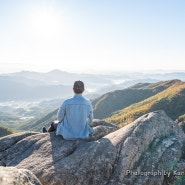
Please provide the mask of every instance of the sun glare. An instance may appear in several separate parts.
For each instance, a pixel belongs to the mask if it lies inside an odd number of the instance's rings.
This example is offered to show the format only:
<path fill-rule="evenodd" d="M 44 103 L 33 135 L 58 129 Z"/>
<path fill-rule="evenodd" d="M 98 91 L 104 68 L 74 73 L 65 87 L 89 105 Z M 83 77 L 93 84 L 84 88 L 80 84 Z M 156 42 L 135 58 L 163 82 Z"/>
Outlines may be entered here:
<path fill-rule="evenodd" d="M 48 39 L 51 38 L 55 37 L 57 32 L 59 31 L 60 20 L 58 15 L 57 14 L 53 9 L 48 8 L 42 9 L 44 8 L 37 10 L 32 14 L 31 23 L 32 31 L 37 35 L 45 38 L 47 37 Z"/>

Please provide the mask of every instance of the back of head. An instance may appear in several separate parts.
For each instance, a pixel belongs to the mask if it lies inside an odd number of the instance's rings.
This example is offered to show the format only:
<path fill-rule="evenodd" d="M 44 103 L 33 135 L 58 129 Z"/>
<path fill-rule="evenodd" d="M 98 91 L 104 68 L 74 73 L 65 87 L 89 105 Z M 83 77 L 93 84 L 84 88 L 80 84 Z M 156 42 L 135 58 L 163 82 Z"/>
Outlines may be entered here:
<path fill-rule="evenodd" d="M 73 87 L 73 89 L 76 94 L 80 94 L 84 92 L 84 83 L 83 82 L 79 80 L 80 81 L 75 81 Z"/>

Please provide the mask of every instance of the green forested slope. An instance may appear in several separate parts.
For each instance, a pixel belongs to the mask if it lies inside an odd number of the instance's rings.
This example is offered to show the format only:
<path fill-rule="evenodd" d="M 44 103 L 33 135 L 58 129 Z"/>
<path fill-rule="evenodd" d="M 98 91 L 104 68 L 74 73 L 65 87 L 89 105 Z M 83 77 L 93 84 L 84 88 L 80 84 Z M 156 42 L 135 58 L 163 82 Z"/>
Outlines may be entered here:
<path fill-rule="evenodd" d="M 121 126 L 128 124 L 144 114 L 152 111 L 159 110 L 164 110 L 168 115 L 170 117 L 174 120 L 175 120 L 180 116 L 184 114 L 185 114 L 185 83 L 178 80 L 176 80 L 171 83 L 171 86 L 161 92 L 160 92 L 155 95 L 137 103 L 131 105 L 119 111 L 115 112 L 109 117 L 105 119 L 106 121 L 113 122 Z"/>
<path fill-rule="evenodd" d="M 37 120 L 32 122 L 32 121 L 24 125 L 19 128 L 21 130 L 29 130 L 36 131 L 40 131 L 43 129 L 41 128 L 45 126 L 46 128 L 49 127 L 53 120 L 56 120 L 57 110 L 54 110 L 54 111 L 48 114 L 40 119 Z"/>
<path fill-rule="evenodd" d="M 14 131 L 8 128 L 0 126 L 0 137 L 1 137 L 14 133 Z"/>
<path fill-rule="evenodd" d="M 107 93 L 94 100 L 93 101 L 94 117 L 100 119 L 102 119 L 111 116 L 112 113 L 116 111 L 124 108 L 130 106 L 130 105 L 141 101 L 158 93 L 166 89 L 172 85 L 173 84 L 179 81 L 180 80 L 172 80 L 168 81 L 164 81 L 156 83 L 140 83 L 130 87 L 122 90 L 119 90 Z"/>

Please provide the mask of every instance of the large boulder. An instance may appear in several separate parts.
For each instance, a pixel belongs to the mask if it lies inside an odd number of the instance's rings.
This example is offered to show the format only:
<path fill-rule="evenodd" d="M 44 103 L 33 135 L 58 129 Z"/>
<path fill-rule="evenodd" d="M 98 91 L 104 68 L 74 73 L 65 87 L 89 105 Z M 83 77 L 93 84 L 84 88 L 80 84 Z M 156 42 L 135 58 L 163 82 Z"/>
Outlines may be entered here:
<path fill-rule="evenodd" d="M 145 115 L 136 120 L 132 123 L 122 128 L 118 129 L 114 125 L 99 121 L 93 123 L 95 130 L 94 134 L 87 140 L 76 140 L 70 141 L 64 140 L 60 137 L 55 135 L 55 133 L 49 133 L 25 132 L 4 137 L 0 139 L 0 166 L 14 166 L 20 169 L 26 169 L 32 171 L 42 183 L 44 185 L 120 185 L 155 185 L 164 185 L 171 184 L 180 177 L 185 174 L 184 147 L 185 136 L 181 128 L 162 111 L 157 111 Z"/>

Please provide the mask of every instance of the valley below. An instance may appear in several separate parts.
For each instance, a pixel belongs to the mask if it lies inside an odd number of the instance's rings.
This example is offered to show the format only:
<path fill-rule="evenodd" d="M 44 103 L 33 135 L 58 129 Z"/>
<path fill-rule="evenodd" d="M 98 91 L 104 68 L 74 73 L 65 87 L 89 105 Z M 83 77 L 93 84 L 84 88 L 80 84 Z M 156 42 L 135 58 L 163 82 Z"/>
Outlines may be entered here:
<path fill-rule="evenodd" d="M 99 75 L 91 74 L 82 74 L 70 73 L 56 70 L 46 73 L 39 73 L 26 71 L 0 75 L 0 84 L 3 88 L 0 97 L 0 127 L 5 127 L 11 129 L 15 132 L 30 130 L 35 131 L 41 131 L 42 126 L 46 126 L 50 125 L 51 121 L 56 118 L 56 113 L 63 100 L 72 96 L 73 96 L 72 87 L 73 82 L 77 79 L 81 79 L 85 84 L 85 89 L 84 96 L 92 101 L 95 119 L 103 119 L 109 122 L 113 122 L 121 127 L 131 122 L 140 116 L 148 112 L 163 109 L 174 120 L 181 122 L 184 120 L 185 108 L 182 102 L 184 101 L 184 87 L 185 73 L 181 72 L 171 73 L 155 73 L 151 74 L 137 73 L 103 74 Z"/>

